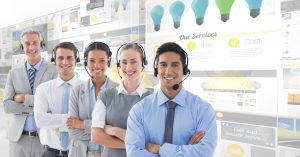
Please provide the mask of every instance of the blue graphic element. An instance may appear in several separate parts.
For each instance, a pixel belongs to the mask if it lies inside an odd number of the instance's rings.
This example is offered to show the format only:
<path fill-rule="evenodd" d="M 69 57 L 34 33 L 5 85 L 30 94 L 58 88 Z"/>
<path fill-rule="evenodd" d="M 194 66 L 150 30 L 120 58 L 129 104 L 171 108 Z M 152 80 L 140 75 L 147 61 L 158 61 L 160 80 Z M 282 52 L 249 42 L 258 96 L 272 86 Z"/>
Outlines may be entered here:
<path fill-rule="evenodd" d="M 156 5 L 156 6 L 152 8 L 150 13 L 152 20 L 154 24 L 154 30 L 157 31 L 160 29 L 161 20 L 163 16 L 164 12 L 164 8 L 160 5 Z"/>
<path fill-rule="evenodd" d="M 208 0 L 193 0 L 191 6 L 194 12 L 196 19 L 196 23 L 199 25 L 203 24 L 204 20 L 205 13 L 207 9 L 209 2 Z"/>
<path fill-rule="evenodd" d="M 174 24 L 174 28 L 176 28 L 176 29 L 180 27 L 180 23 L 182 15 L 185 9 L 185 6 L 183 2 L 179 1 L 176 1 L 172 3 L 169 10 L 171 15 L 173 19 Z"/>

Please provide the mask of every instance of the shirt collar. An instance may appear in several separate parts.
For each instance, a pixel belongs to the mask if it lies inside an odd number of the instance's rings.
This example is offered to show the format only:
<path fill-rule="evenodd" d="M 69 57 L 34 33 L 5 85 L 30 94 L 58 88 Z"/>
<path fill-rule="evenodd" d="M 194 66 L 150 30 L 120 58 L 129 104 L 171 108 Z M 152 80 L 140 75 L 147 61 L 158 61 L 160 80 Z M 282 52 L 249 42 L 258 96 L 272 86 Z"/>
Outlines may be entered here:
<path fill-rule="evenodd" d="M 43 63 L 43 59 L 44 58 L 40 59 L 40 61 L 32 67 L 36 68 L 34 69 L 38 71 L 40 68 L 42 61 Z M 27 62 L 26 63 L 26 70 L 28 71 L 32 66 Z"/>
<path fill-rule="evenodd" d="M 185 100 L 187 93 L 187 91 L 183 88 L 182 88 L 179 93 L 175 96 L 176 97 L 170 100 L 172 101 L 179 105 L 179 106 L 183 106 L 181 107 L 185 106 L 186 101 Z M 159 106 L 165 104 L 168 100 L 169 102 L 169 98 L 167 98 L 167 96 L 163 93 L 161 89 L 159 89 L 158 92 L 158 103 L 157 105 Z"/>
<path fill-rule="evenodd" d="M 72 87 L 76 86 L 77 84 L 77 80 L 76 82 L 77 79 L 75 75 L 74 76 L 74 77 L 68 81 L 66 81 L 62 80 L 59 75 L 56 79 L 56 87 L 62 86 L 65 82 L 69 83 Z"/>
<path fill-rule="evenodd" d="M 106 77 L 105 80 L 104 84 L 101 86 L 101 89 L 105 89 L 107 87 L 109 79 L 110 78 Z M 94 89 L 94 85 L 91 78 L 89 80 L 89 89 L 91 90 L 93 87 Z M 103 87 L 105 88 L 102 88 Z"/>
<path fill-rule="evenodd" d="M 142 95 L 146 92 L 148 91 L 143 87 L 142 82 L 135 91 L 129 94 L 128 93 L 125 88 L 123 84 L 124 83 L 120 83 L 117 87 L 116 90 L 117 88 L 117 94 L 124 93 L 122 94 L 133 95 L 140 95 L 138 96 L 142 97 Z"/>

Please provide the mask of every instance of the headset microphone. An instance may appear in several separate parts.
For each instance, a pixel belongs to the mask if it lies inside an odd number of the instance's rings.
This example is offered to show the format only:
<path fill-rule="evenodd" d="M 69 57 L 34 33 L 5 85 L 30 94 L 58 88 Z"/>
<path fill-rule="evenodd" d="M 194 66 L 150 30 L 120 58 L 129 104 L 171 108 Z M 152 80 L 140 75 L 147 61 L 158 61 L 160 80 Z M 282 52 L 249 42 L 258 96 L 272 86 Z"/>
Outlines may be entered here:
<path fill-rule="evenodd" d="M 84 66 L 84 68 L 89 76 L 93 79 L 94 77 L 90 74 L 86 68 L 86 66 Z"/>
<path fill-rule="evenodd" d="M 181 83 L 188 78 L 190 74 L 190 70 L 188 70 L 187 73 L 186 77 L 181 81 L 178 83 L 173 85 L 172 88 L 173 90 L 177 90 L 179 87 L 180 82 Z"/>

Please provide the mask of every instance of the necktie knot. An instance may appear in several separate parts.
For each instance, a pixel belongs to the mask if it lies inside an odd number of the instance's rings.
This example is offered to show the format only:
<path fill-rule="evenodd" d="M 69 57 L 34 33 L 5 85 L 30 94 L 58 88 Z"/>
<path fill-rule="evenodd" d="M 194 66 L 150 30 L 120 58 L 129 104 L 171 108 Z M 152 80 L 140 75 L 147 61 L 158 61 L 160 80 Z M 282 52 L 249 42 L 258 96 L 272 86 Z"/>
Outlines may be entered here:
<path fill-rule="evenodd" d="M 167 108 L 170 109 L 176 109 L 174 108 L 178 105 L 176 103 L 172 101 L 168 101 L 167 104 Z"/>
<path fill-rule="evenodd" d="M 64 88 L 66 88 L 70 87 L 70 84 L 66 82 L 63 83 Z"/>
<path fill-rule="evenodd" d="M 32 66 L 29 70 L 32 72 L 35 72 L 36 69 L 33 67 Z"/>

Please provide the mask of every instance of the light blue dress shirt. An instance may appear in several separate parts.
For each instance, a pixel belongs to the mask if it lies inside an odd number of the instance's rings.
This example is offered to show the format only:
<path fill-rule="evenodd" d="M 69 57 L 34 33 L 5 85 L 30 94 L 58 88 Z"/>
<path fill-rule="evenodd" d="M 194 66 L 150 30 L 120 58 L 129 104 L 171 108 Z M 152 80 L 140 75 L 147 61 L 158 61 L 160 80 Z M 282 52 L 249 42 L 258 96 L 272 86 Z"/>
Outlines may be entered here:
<path fill-rule="evenodd" d="M 179 156 L 190 157 L 212 157 L 217 143 L 217 130 L 215 113 L 211 105 L 197 96 L 189 92 L 182 88 L 176 97 L 171 100 L 178 104 L 175 109 L 175 113 L 173 129 L 173 144 L 163 142 L 165 122 L 167 111 L 166 103 L 169 99 L 164 94 L 161 90 L 145 98 L 136 104 L 131 110 L 128 118 L 126 135 L 125 139 L 126 151 L 128 157 L 175 157 Z M 189 141 L 194 134 L 201 130 L 206 134 L 198 144 L 188 145 Z M 159 154 L 153 154 L 145 149 L 145 143 L 152 143 L 161 145 Z"/>
<path fill-rule="evenodd" d="M 95 90 L 94 83 L 93 85 L 92 79 L 89 79 L 89 103 L 90 101 L 89 106 L 90 110 L 89 117 L 90 121 L 92 118 L 92 113 L 94 109 L 96 101 Z M 102 152 L 102 146 L 95 144 L 91 143 L 90 139 L 89 141 L 88 146 L 88 151 Z M 108 84 L 107 82 L 108 78 L 107 77 L 105 83 L 101 86 L 101 90 L 105 90 L 107 88 Z"/>
<path fill-rule="evenodd" d="M 32 132 L 37 130 L 37 128 L 34 120 L 34 116 L 32 115 L 28 115 L 26 118 L 26 120 L 24 126 L 24 130 Z M 37 75 L 37 74 L 39 71 L 41 65 L 43 61 L 43 59 L 41 59 L 34 67 L 36 70 L 35 75 L 35 79 Z M 29 70 L 31 67 L 31 65 L 27 62 L 26 61 L 25 68 L 26 66 L 27 75 L 29 75 Z"/>

